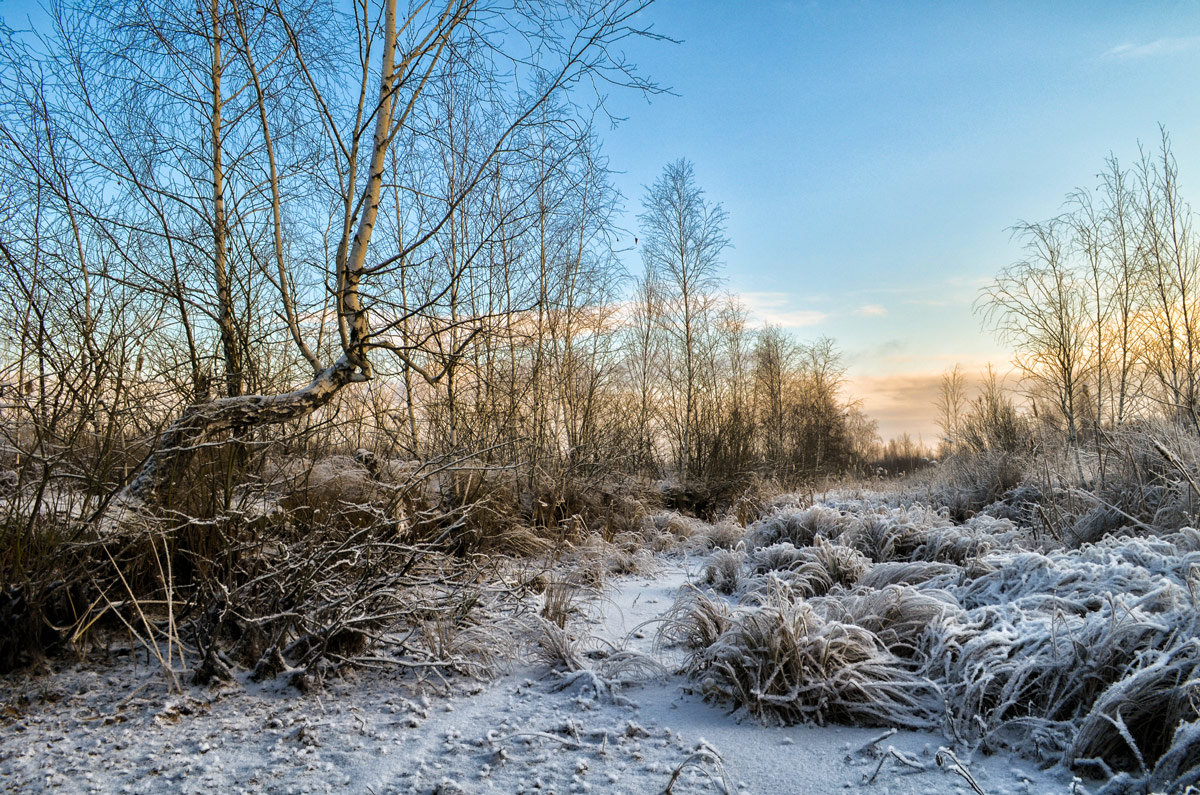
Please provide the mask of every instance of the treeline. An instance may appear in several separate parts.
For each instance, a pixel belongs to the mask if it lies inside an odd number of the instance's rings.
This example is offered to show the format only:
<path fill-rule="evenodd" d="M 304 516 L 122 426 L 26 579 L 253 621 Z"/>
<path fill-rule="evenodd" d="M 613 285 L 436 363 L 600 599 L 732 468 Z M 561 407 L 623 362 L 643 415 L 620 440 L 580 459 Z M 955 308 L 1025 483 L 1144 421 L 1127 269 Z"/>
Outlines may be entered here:
<path fill-rule="evenodd" d="M 718 268 L 725 245 L 724 213 L 705 200 L 686 161 L 669 165 L 645 197 L 638 235 L 646 272 L 630 283 L 620 263 L 619 197 L 591 123 L 600 106 L 578 86 L 603 82 L 650 94 L 660 89 L 618 56 L 617 42 L 636 35 L 641 2 L 531 3 L 516 10 L 465 0 L 398 10 L 395 0 L 351 14 L 321 3 L 214 0 L 203 4 L 54 4 L 36 37 L 5 28 L 0 64 L 0 285 L 6 317 L 1 344 L 5 457 L 21 484 L 61 479 L 101 498 L 124 485 L 129 498 L 161 497 L 199 460 L 219 455 L 236 470 L 259 443 L 286 438 L 292 445 L 510 470 L 528 478 L 624 473 L 695 480 L 765 475 L 790 482 L 856 467 L 874 439 L 874 428 L 842 395 L 842 367 L 832 342 L 798 344 L 776 329 L 752 331 L 739 304 L 720 290 Z"/>

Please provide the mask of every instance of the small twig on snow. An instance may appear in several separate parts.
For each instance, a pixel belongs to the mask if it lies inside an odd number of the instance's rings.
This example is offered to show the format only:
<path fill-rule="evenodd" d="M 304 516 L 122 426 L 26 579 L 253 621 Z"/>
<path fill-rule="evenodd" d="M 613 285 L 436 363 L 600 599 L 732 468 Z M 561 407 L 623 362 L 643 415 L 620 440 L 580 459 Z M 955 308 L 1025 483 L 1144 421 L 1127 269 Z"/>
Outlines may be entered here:
<path fill-rule="evenodd" d="M 898 729 L 893 727 L 876 737 L 872 739 L 859 748 L 857 754 L 863 754 L 869 752 L 873 754 L 878 752 L 877 744 L 882 741 L 891 737 L 898 733 Z"/>
<path fill-rule="evenodd" d="M 881 758 L 874 772 L 867 781 L 868 784 L 873 783 L 881 770 L 882 767 L 889 757 L 894 758 L 902 764 L 916 770 L 924 772 L 928 769 L 926 765 L 918 759 L 902 752 L 898 750 L 893 746 L 888 746 L 887 750 Z"/>
<path fill-rule="evenodd" d="M 949 768 L 965 780 L 977 795 L 986 795 L 985 791 L 983 790 L 966 767 L 957 757 L 952 750 L 941 746 L 935 756 L 935 760 L 939 766 L 946 766 L 949 759 Z"/>

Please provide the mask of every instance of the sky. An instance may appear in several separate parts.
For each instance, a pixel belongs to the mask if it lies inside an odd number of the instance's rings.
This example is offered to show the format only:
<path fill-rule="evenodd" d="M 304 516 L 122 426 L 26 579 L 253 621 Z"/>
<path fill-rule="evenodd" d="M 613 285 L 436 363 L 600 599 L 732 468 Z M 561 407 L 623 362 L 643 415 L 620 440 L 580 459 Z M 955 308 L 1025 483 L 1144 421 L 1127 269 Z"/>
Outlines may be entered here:
<path fill-rule="evenodd" d="M 683 157 L 694 162 L 697 183 L 729 213 L 725 287 L 741 296 L 756 322 L 782 325 L 802 340 L 832 336 L 846 357 L 850 395 L 858 397 L 886 440 L 904 431 L 931 443 L 937 438 L 932 405 L 941 373 L 956 363 L 973 372 L 991 362 L 1004 371 L 1011 357 L 972 309 L 981 287 L 1022 253 L 1008 231 L 1017 221 L 1050 218 L 1075 187 L 1094 187 L 1108 152 L 1132 166 L 1140 143 L 1156 148 L 1161 123 L 1171 135 L 1185 197 L 1200 168 L 1200 2 L 788 2 L 784 0 L 659 0 L 645 13 L 642 23 L 680 42 L 629 42 L 625 52 L 641 71 L 674 91 L 649 100 L 614 90 L 607 110 L 625 121 L 600 133 L 618 185 L 627 198 L 626 226 L 634 231 L 642 195 L 668 162 Z M 636 273 L 641 259 L 630 250 L 625 264 Z"/>

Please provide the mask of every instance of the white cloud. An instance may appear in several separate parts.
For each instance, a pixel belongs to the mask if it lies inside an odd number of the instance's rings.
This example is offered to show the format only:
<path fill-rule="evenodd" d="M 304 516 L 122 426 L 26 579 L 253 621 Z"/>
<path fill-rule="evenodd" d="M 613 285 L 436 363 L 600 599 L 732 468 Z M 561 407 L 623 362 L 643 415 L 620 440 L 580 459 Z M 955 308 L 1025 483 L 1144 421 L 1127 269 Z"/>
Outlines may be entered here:
<path fill-rule="evenodd" d="M 829 317 L 828 313 L 813 309 L 797 307 L 795 297 L 785 292 L 746 292 L 739 295 L 750 314 L 751 324 L 761 326 L 769 324 L 786 328 L 798 328 L 818 325 Z"/>
<path fill-rule="evenodd" d="M 877 304 L 869 304 L 860 307 L 856 311 L 857 315 L 871 317 L 883 317 L 887 315 L 888 311 L 884 306 Z"/>
<path fill-rule="evenodd" d="M 1173 54 L 1187 51 L 1200 46 L 1200 36 L 1189 36 L 1185 37 L 1166 37 L 1142 44 L 1122 43 L 1110 49 L 1103 54 L 1107 57 L 1127 59 L 1132 58 L 1139 58 Z"/>
<path fill-rule="evenodd" d="M 819 325 L 829 316 L 827 314 L 816 310 L 788 310 L 779 312 L 773 312 L 762 316 L 763 322 L 786 328 L 809 327 Z"/>
<path fill-rule="evenodd" d="M 776 307 L 786 306 L 790 300 L 790 295 L 785 292 L 765 292 L 747 291 L 738 294 L 751 310 L 764 307 Z"/>

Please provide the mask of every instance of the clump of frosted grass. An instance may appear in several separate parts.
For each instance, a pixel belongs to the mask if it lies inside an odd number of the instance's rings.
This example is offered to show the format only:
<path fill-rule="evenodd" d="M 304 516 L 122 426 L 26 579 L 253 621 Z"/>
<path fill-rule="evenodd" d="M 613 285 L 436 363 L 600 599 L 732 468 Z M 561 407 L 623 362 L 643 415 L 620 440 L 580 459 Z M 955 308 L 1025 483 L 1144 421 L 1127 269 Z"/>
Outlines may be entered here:
<path fill-rule="evenodd" d="M 855 624 L 828 619 L 803 599 L 794 599 L 786 589 L 775 589 L 757 606 L 734 615 L 711 643 L 694 651 L 685 668 L 700 681 L 705 697 L 732 703 L 768 723 L 834 722 L 926 728 L 935 727 L 942 708 L 939 686 L 915 672 L 912 665 L 891 652 L 875 634 Z M 693 604 L 704 597 L 692 595 Z"/>

